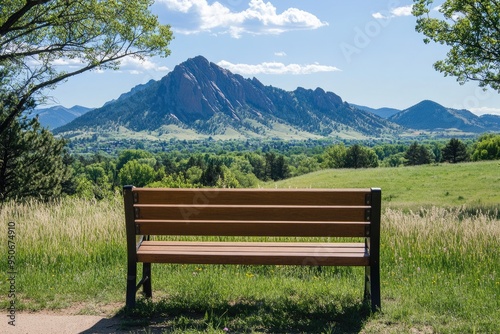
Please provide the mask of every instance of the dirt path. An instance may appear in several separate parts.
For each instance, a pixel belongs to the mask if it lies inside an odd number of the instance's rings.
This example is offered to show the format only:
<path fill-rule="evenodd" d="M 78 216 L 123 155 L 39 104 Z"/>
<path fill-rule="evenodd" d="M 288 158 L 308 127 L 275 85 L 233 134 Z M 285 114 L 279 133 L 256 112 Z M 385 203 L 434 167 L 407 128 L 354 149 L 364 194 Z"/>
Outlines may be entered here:
<path fill-rule="evenodd" d="M 82 333 L 88 334 L 93 333 L 131 333 L 130 327 L 127 331 L 123 325 L 123 319 L 114 316 L 123 304 L 94 305 L 82 304 L 77 304 L 69 308 L 55 311 L 46 310 L 34 313 L 20 312 L 15 314 L 15 321 L 13 322 L 9 315 L 2 312 L 0 319 L 0 333 L 46 334 L 59 333 L 63 334 Z"/>
<path fill-rule="evenodd" d="M 106 318 L 101 316 L 83 315 L 60 315 L 37 313 L 23 313 L 16 314 L 15 327 L 8 323 L 9 317 L 4 315 L 0 324 L 0 333 L 31 333 L 35 334 L 70 333 L 125 333 L 129 331 L 120 331 L 120 320 L 115 318 Z"/>

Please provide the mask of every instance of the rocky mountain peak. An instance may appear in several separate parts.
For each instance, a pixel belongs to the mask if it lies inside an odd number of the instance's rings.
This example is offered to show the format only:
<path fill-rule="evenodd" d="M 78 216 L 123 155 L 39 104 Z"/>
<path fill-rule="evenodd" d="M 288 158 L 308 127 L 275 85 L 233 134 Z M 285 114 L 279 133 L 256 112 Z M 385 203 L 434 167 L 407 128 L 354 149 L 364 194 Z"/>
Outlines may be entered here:
<path fill-rule="evenodd" d="M 208 134 L 237 133 L 245 137 L 265 137 L 267 133 L 274 133 L 277 126 L 280 132 L 308 133 L 308 136 L 324 136 L 340 131 L 358 133 L 362 136 L 377 135 L 384 131 L 395 131 L 397 126 L 368 113 L 358 110 L 354 114 L 352 108 L 343 102 L 341 98 L 332 92 L 326 92 L 321 88 L 312 89 L 299 88 L 292 92 L 265 85 L 255 78 L 248 79 L 212 63 L 200 55 L 178 65 L 168 74 L 159 81 L 149 83 L 121 97 L 59 129 L 59 132 L 85 127 L 122 126 L 134 131 L 152 131 L 171 124 Z"/>

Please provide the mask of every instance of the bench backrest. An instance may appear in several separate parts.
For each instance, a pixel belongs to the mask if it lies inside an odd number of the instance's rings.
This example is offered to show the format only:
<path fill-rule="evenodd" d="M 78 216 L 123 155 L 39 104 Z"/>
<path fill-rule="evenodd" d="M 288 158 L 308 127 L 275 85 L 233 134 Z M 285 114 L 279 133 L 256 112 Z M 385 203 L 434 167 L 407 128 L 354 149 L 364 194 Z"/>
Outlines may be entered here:
<path fill-rule="evenodd" d="M 132 186 L 124 186 L 125 209 L 128 235 L 161 235 L 266 236 L 341 237 L 370 237 L 378 239 L 380 224 L 380 214 L 381 196 L 380 189 L 205 189 L 182 189 L 136 188 Z"/>

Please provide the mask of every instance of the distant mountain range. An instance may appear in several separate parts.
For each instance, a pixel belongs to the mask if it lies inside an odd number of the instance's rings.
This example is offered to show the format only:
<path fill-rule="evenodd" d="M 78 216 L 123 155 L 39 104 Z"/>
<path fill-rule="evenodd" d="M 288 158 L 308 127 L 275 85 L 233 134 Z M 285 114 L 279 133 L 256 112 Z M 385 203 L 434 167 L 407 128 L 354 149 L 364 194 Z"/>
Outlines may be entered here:
<path fill-rule="evenodd" d="M 491 131 L 500 131 L 500 116 L 488 115 L 478 116 L 467 110 L 459 110 L 450 108 L 446 108 L 436 102 L 425 100 L 415 105 L 387 118 L 389 120 L 402 126 L 408 128 L 437 131 L 441 131 L 449 129 L 454 129 L 466 132 L 479 133 Z"/>
<path fill-rule="evenodd" d="M 395 114 L 401 111 L 402 110 L 387 107 L 381 108 L 376 109 L 365 106 L 358 105 L 350 103 L 350 105 L 359 109 L 362 110 L 372 113 L 378 116 L 386 119 Z"/>
<path fill-rule="evenodd" d="M 291 92 L 263 84 L 255 78 L 248 79 L 222 68 L 199 55 L 176 66 L 173 71 L 158 81 L 152 81 L 135 87 L 129 92 L 97 109 L 91 110 L 56 129 L 55 133 L 68 137 L 78 137 L 94 133 L 106 133 L 108 137 L 122 137 L 138 135 L 150 138 L 206 138 L 225 139 L 264 138 L 299 139 L 328 137 L 357 139 L 378 138 L 389 138 L 403 134 L 411 129 L 431 131 L 457 131 L 467 133 L 477 133 L 500 130 L 500 116 L 488 115 L 479 117 L 466 110 L 457 110 L 446 108 L 432 101 L 425 101 L 402 111 L 389 108 L 374 109 L 345 102 L 337 95 L 319 88 L 314 90 L 299 88 Z"/>
<path fill-rule="evenodd" d="M 486 115 L 478 116 L 467 110 L 463 109 L 459 110 L 445 107 L 433 101 L 425 100 L 409 108 L 402 110 L 391 108 L 384 108 L 374 109 L 369 107 L 351 104 L 357 108 L 377 115 L 408 129 L 436 131 L 456 130 L 471 133 L 480 133 L 492 131 L 500 131 L 500 115 Z"/>
<path fill-rule="evenodd" d="M 38 119 L 41 125 L 47 128 L 52 129 L 62 126 L 83 115 L 93 109 L 77 105 L 70 108 L 66 108 L 62 106 L 55 106 L 47 108 L 40 109 L 36 109 L 28 115 L 28 118 L 38 117 Z"/>

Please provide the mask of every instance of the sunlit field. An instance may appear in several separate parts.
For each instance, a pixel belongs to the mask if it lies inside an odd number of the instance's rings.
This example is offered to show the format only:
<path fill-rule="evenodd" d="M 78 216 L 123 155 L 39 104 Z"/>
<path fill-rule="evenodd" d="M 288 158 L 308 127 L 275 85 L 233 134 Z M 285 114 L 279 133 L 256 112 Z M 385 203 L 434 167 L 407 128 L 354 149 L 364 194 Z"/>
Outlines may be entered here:
<path fill-rule="evenodd" d="M 337 188 L 378 187 L 382 188 L 382 205 L 386 207 L 419 208 L 423 206 L 435 206 L 452 207 L 465 205 L 470 208 L 485 208 L 494 209 L 498 207 L 500 202 L 500 163 L 496 161 L 453 164 L 439 164 L 403 167 L 397 168 L 377 168 L 353 170 L 349 169 L 334 169 L 324 170 L 277 182 L 261 184 L 265 187 L 295 188 Z"/>

